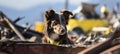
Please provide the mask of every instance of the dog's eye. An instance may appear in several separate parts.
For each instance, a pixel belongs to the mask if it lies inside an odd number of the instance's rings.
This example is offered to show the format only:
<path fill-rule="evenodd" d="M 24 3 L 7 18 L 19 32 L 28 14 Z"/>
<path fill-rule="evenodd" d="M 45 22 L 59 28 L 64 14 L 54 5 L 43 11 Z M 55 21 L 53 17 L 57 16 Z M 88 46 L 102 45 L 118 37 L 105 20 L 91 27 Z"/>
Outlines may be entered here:
<path fill-rule="evenodd" d="M 54 21 L 51 22 L 51 27 L 52 27 L 58 24 Z"/>
<path fill-rule="evenodd" d="M 53 25 L 57 25 L 58 23 L 57 22 L 53 22 Z"/>

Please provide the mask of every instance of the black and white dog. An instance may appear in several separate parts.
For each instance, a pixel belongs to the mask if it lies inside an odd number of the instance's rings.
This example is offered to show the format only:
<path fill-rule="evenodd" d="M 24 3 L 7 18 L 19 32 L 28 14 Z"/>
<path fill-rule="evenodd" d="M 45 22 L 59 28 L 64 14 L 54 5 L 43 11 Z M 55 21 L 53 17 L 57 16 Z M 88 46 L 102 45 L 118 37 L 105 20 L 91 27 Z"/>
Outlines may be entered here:
<path fill-rule="evenodd" d="M 42 39 L 45 41 L 42 41 L 47 43 L 54 44 L 72 44 L 73 42 L 72 41 L 68 39 L 67 34 L 67 30 L 66 25 L 68 24 L 69 16 L 72 15 L 72 12 L 66 10 L 60 11 L 60 14 L 56 13 L 53 9 L 51 9 L 45 12 L 45 24 L 46 30 L 45 37 Z"/>

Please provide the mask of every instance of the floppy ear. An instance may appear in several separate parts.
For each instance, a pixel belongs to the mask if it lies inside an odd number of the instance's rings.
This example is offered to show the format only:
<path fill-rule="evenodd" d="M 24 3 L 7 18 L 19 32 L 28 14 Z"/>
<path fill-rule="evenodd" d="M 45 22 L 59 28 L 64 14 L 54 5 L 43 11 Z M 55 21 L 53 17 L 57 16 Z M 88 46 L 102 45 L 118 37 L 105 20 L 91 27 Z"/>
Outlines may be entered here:
<path fill-rule="evenodd" d="M 53 18 L 55 14 L 55 11 L 52 9 L 49 10 L 45 12 L 45 16 L 46 20 L 49 20 Z"/>
<path fill-rule="evenodd" d="M 67 22 L 65 23 L 68 24 L 68 21 L 70 17 L 68 16 L 72 15 L 73 17 L 73 13 L 67 10 L 62 10 L 64 11 L 60 11 L 64 17 Z"/>
<path fill-rule="evenodd" d="M 70 17 L 68 16 L 73 15 L 73 13 L 67 10 L 61 10 L 63 11 L 59 11 L 66 17 Z"/>

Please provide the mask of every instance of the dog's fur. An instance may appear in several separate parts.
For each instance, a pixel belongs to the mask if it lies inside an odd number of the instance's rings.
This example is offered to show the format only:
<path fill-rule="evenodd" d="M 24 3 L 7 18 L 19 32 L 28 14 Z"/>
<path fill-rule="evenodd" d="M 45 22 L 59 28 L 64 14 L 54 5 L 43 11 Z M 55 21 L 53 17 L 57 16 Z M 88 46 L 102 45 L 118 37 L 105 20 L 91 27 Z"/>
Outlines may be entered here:
<path fill-rule="evenodd" d="M 56 12 L 52 9 L 51 9 L 45 12 L 45 21 L 46 33 L 45 31 L 46 35 L 45 33 L 44 43 L 45 42 L 49 43 L 51 39 L 52 40 L 55 42 L 58 42 L 60 44 L 70 44 L 74 43 L 70 41 L 67 36 L 67 30 L 66 25 L 68 24 L 69 16 L 69 15 L 73 15 L 72 12 L 65 10 L 61 11 L 60 14 L 54 13 Z"/>

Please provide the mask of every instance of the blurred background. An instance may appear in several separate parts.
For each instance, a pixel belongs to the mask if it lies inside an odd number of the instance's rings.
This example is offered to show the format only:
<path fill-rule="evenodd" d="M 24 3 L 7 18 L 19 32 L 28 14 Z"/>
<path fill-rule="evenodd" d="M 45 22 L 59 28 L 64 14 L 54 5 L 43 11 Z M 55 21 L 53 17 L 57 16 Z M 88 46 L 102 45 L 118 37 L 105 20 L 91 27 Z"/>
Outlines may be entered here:
<path fill-rule="evenodd" d="M 25 17 L 25 19 L 24 19 L 17 23 L 21 25 L 22 25 L 26 23 L 34 24 L 36 20 L 37 21 L 41 21 L 42 23 L 43 19 L 43 15 L 45 11 L 51 8 L 55 9 L 57 12 L 58 12 L 63 9 L 67 9 L 75 13 L 80 11 L 82 2 L 94 4 L 100 4 L 95 8 L 95 12 L 96 10 L 97 14 L 100 14 L 100 10 L 101 6 L 105 4 L 109 10 L 113 10 L 116 6 L 117 3 L 120 3 L 120 0 L 0 0 L 0 11 L 3 11 L 9 18 L 13 20 L 17 18 L 18 17 Z M 119 7 L 119 11 L 120 13 L 120 9 Z"/>
<path fill-rule="evenodd" d="M 62 9 L 66 9 L 72 12 L 74 14 L 70 18 L 67 26 L 68 38 L 74 42 L 75 43 L 81 44 L 87 46 L 96 44 L 102 42 L 106 40 L 112 36 L 116 36 L 116 38 L 115 43 L 119 44 L 120 42 L 120 36 L 117 41 L 117 33 L 116 35 L 112 35 L 110 34 L 114 34 L 115 31 L 117 31 L 116 33 L 120 32 L 116 30 L 120 30 L 117 28 L 120 28 L 120 0 L 0 0 L 0 11 L 1 11 L 8 16 L 7 17 L 13 21 L 13 22 L 18 20 L 15 19 L 24 18 L 22 20 L 14 24 L 16 24 L 26 27 L 25 32 L 22 30 L 21 34 L 23 34 L 31 31 L 27 30 L 30 29 L 32 29 L 39 32 L 44 32 L 44 13 L 49 9 L 54 9 L 58 14 Z M 4 27 L 1 26 L 1 29 L 3 36 L 12 36 L 14 35 L 10 35 L 13 31 L 10 30 L 12 29 L 6 29 L 6 24 L 2 23 L 0 24 L 0 25 L 4 25 Z M 26 36 L 26 40 L 28 38 L 28 40 L 32 38 L 33 38 L 34 41 L 38 39 L 40 40 L 37 35 L 35 38 L 31 36 L 34 36 L 34 33 L 36 34 L 36 32 L 31 32 L 32 33 L 29 33 L 31 37 L 27 37 Z M 18 29 L 20 29 L 19 26 Z M 118 51 L 119 53 L 120 51 L 120 50 Z M 29 36 L 28 33 L 27 35 Z M 0 38 L 3 39 L 5 38 Z M 114 41 L 113 38 L 112 40 Z M 2 22 L 2 20 L 0 21 Z M 15 37 L 14 39 L 16 39 Z M 12 32 L 9 32 L 10 31 Z M 119 37 L 119 34 L 118 35 Z"/>
<path fill-rule="evenodd" d="M 0 0 L 0 11 L 1 11 L 7 15 L 8 17 L 9 18 L 14 21 L 15 19 L 20 18 L 25 18 L 20 21 L 16 23 L 23 26 L 30 25 L 32 25 L 32 27 L 30 27 L 38 31 L 42 32 L 44 29 L 44 22 L 43 24 L 44 18 L 44 12 L 49 9 L 53 9 L 58 13 L 60 10 L 65 9 L 69 10 L 70 11 L 74 14 L 72 18 L 69 21 L 69 25 L 67 27 L 69 31 L 73 30 L 73 29 L 78 27 L 82 30 L 79 30 L 79 33 L 87 33 L 93 29 L 95 27 L 105 27 L 109 28 L 112 23 L 112 28 L 113 27 L 117 27 L 116 25 L 114 26 L 113 24 L 119 20 L 120 6 L 120 0 L 110 0 L 112 1 L 108 0 L 58 0 L 60 1 L 56 0 L 29 0 L 31 1 L 27 0 L 10 0 L 12 1 L 6 0 Z M 102 19 L 104 20 L 101 20 Z"/>

